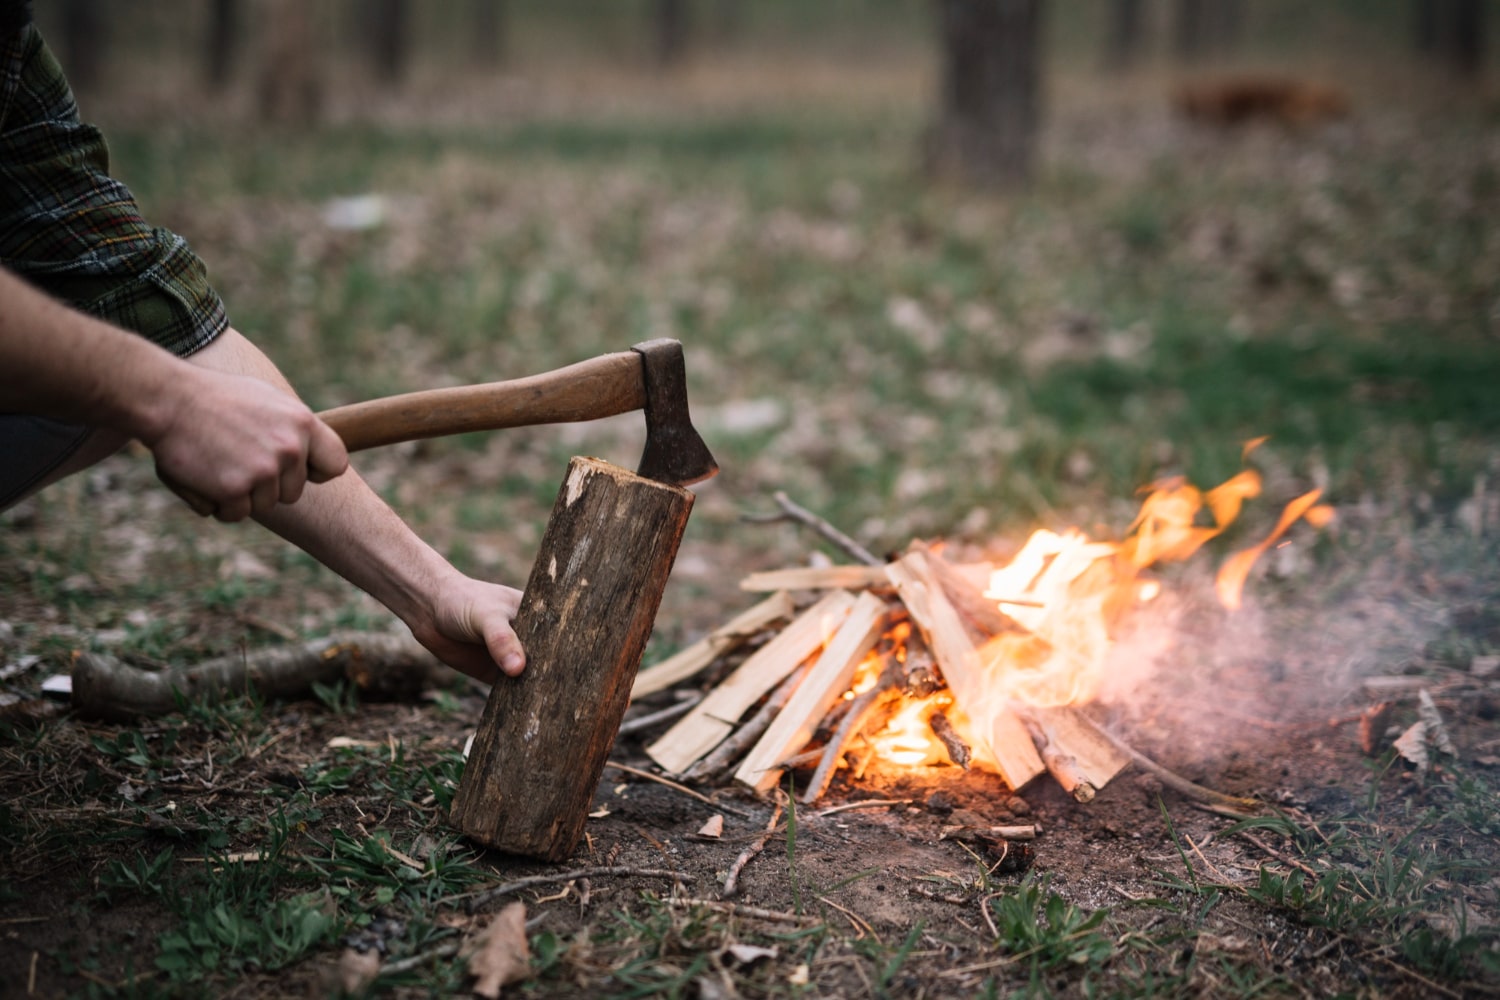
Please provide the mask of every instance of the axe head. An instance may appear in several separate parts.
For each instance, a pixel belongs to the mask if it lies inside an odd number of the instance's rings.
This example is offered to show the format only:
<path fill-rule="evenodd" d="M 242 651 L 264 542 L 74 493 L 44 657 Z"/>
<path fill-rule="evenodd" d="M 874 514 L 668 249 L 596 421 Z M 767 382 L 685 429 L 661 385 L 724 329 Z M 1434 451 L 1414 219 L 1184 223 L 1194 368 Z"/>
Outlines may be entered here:
<path fill-rule="evenodd" d="M 632 349 L 642 357 L 645 401 L 644 410 L 647 429 L 647 440 L 637 472 L 644 477 L 681 486 L 703 481 L 717 474 L 719 466 L 691 422 L 688 406 L 684 357 L 680 342 L 662 337 L 636 345 Z"/>

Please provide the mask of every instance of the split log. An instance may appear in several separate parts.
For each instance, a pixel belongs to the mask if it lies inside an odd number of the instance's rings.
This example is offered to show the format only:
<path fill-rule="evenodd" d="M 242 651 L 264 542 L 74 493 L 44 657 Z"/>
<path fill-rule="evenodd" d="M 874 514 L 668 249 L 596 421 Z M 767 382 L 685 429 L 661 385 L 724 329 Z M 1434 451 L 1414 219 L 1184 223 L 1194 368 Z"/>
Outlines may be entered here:
<path fill-rule="evenodd" d="M 821 648 L 855 603 L 855 598 L 845 590 L 831 592 L 787 626 L 781 633 L 747 659 L 691 712 L 646 749 L 648 756 L 670 774 L 681 774 L 730 734 L 741 715 L 775 685 Z"/>
<path fill-rule="evenodd" d="M 1018 790 L 1046 769 L 1024 724 L 1004 704 L 995 704 L 995 696 L 982 675 L 986 672 L 963 621 L 945 595 L 941 583 L 929 565 L 927 553 L 918 548 L 885 568 L 914 621 L 922 631 L 959 707 L 967 714 L 979 737 L 987 746 L 1003 778 L 1013 790 Z"/>
<path fill-rule="evenodd" d="M 664 689 L 695 674 L 731 648 L 777 620 L 790 617 L 794 609 L 790 595 L 782 590 L 754 606 L 672 656 L 639 672 L 632 687 L 631 700 L 637 699 Z"/>
<path fill-rule="evenodd" d="M 710 780 L 730 767 L 759 740 L 800 684 L 808 669 L 808 665 L 804 664 L 783 680 L 765 700 L 759 709 L 742 725 L 684 773 L 683 780 L 694 781 Z"/>
<path fill-rule="evenodd" d="M 177 710 L 184 699 L 211 703 L 251 692 L 264 699 L 305 697 L 316 683 L 328 684 L 346 678 L 369 697 L 391 699 L 415 694 L 425 687 L 449 681 L 458 675 L 441 664 L 409 634 L 344 633 L 287 647 L 272 647 L 236 653 L 162 671 L 144 671 L 105 654 L 83 653 L 72 668 L 72 706 L 83 717 L 117 722 L 164 715 Z"/>
<path fill-rule="evenodd" d="M 500 677 L 491 693 L 451 809 L 451 823 L 468 836 L 494 848 L 558 862 L 568 857 L 581 837 L 591 803 L 629 699 L 629 693 L 694 500 L 689 490 L 639 476 L 596 459 L 574 458 L 561 486 L 513 627 L 528 655 L 528 668 L 517 678 Z"/>
<path fill-rule="evenodd" d="M 734 779 L 763 793 L 775 787 L 781 775 L 779 762 L 807 744 L 821 719 L 832 705 L 848 688 L 861 661 L 874 645 L 886 626 L 889 611 L 884 601 L 867 591 L 861 594 L 805 679 L 736 772 Z"/>
<path fill-rule="evenodd" d="M 1050 773 L 1057 782 L 1079 802 L 1087 803 L 1130 762 L 1130 757 L 1085 717 L 1068 707 L 1040 708 L 1032 707 L 1020 712 Z"/>
<path fill-rule="evenodd" d="M 876 587 L 890 587 L 883 566 L 836 565 L 823 567 L 797 567 L 753 573 L 741 580 L 740 588 L 747 591 L 758 592 L 781 590 L 866 589 Z"/>
<path fill-rule="evenodd" d="M 883 671 L 876 684 L 855 698 L 844 717 L 830 738 L 822 753 L 819 763 L 802 794 L 801 801 L 805 804 L 816 802 L 826 789 L 848 741 L 864 728 L 865 723 L 883 700 L 899 697 L 893 691 L 901 685 L 902 671 L 893 659 Z"/>

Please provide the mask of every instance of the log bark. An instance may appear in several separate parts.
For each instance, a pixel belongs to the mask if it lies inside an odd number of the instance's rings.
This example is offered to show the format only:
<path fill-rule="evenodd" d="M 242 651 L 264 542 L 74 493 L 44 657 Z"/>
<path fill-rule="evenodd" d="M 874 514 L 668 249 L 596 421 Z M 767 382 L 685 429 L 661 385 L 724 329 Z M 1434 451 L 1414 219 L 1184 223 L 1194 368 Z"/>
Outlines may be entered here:
<path fill-rule="evenodd" d="M 450 822 L 469 837 L 501 850 L 559 862 L 569 856 L 581 837 L 590 805 L 628 701 L 630 689 L 693 503 L 693 493 L 676 486 L 646 479 L 597 459 L 573 458 L 556 501 L 514 625 L 528 656 L 528 667 L 519 678 L 502 678 L 493 688 L 453 804 Z"/>

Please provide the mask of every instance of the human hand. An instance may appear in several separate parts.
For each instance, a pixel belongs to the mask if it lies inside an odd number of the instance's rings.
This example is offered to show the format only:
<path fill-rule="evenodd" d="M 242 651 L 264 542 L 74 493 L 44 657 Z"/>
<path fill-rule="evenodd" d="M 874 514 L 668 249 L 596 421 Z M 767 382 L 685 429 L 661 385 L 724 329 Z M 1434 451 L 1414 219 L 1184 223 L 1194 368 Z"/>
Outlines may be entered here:
<path fill-rule="evenodd" d="M 500 672 L 513 677 L 521 673 L 525 664 L 525 654 L 511 624 L 520 606 L 522 592 L 513 588 L 479 581 L 455 573 L 457 579 L 446 583 L 433 593 L 431 606 L 421 615 L 406 620 L 419 642 L 439 659 L 455 669 L 488 683 L 494 683 Z"/>
<path fill-rule="evenodd" d="M 186 365 L 181 379 L 174 383 L 161 430 L 141 435 L 142 442 L 152 450 L 159 477 L 200 512 L 230 522 L 267 514 L 279 504 L 296 503 L 307 483 L 322 483 L 342 474 L 348 467 L 348 454 L 340 438 L 295 396 L 263 379 Z"/>

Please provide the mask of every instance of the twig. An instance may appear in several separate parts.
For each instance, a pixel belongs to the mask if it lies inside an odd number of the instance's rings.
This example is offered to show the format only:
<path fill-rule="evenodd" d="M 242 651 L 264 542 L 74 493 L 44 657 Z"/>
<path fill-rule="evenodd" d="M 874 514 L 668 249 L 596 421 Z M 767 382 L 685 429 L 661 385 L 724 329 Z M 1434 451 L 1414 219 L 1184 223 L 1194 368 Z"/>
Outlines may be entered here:
<path fill-rule="evenodd" d="M 485 890 L 446 897 L 438 902 L 447 904 L 464 899 L 466 912 L 473 913 L 497 899 L 530 887 L 593 877 L 610 876 L 653 878 L 665 878 L 687 883 L 695 882 L 697 877 L 689 873 L 672 870 L 616 866 L 591 868 L 526 877 Z"/>
<path fill-rule="evenodd" d="M 745 818 L 752 818 L 750 813 L 714 800 L 692 789 L 670 780 L 643 770 L 608 760 L 604 766 L 618 770 L 648 780 L 658 783 L 703 802 L 717 809 Z"/>
<path fill-rule="evenodd" d="M 406 972 L 437 959 L 450 957 L 457 954 L 461 949 L 463 943 L 459 940 L 451 940 L 428 951 L 409 956 L 406 958 L 383 964 L 379 971 L 379 975 L 394 975 Z"/>
<path fill-rule="evenodd" d="M 814 924 L 823 922 L 815 918 L 782 911 L 775 911 L 738 903 L 685 897 L 672 900 L 675 905 L 700 906 L 737 916 L 787 923 Z"/>
<path fill-rule="evenodd" d="M 773 515 L 743 515 L 743 519 L 756 523 L 769 523 L 782 520 L 792 520 L 810 528 L 827 541 L 857 561 L 866 565 L 878 566 L 884 563 L 855 540 L 822 518 L 792 501 L 782 490 L 772 495 L 781 512 Z"/>
<path fill-rule="evenodd" d="M 812 814 L 812 818 L 820 818 L 851 810 L 909 805 L 914 801 L 910 799 L 878 799 L 876 800 L 864 800 L 846 803 L 820 810 Z"/>
<path fill-rule="evenodd" d="M 900 668 L 893 664 L 885 669 L 875 685 L 854 699 L 847 712 L 827 744 L 820 762 L 808 784 L 801 799 L 804 804 L 811 804 L 821 797 L 831 780 L 834 769 L 846 743 L 859 729 L 879 698 L 902 682 Z"/>
<path fill-rule="evenodd" d="M 697 694 L 664 709 L 627 720 L 620 725 L 617 732 L 622 735 L 639 731 L 684 714 L 689 711 L 702 700 L 702 694 Z"/>
<path fill-rule="evenodd" d="M 943 712 L 935 712 L 929 719 L 929 727 L 944 746 L 952 763 L 965 770 L 969 769 L 972 757 L 971 748 L 956 731 L 948 717 Z"/>
<path fill-rule="evenodd" d="M 1192 800 L 1223 810 L 1233 818 L 1244 819 L 1261 814 L 1262 804 L 1253 799 L 1232 796 L 1195 784 L 1152 760 L 1101 726 L 1094 726 L 1097 731 L 1128 756 L 1140 767 L 1150 773 L 1163 783 Z"/>
<path fill-rule="evenodd" d="M 769 821 L 764 831 L 742 851 L 730 868 L 721 892 L 721 899 L 728 899 L 738 892 L 738 879 L 745 866 L 763 850 L 772 833 L 776 830 L 782 811 L 782 805 L 778 802 L 773 810 Z"/>
<path fill-rule="evenodd" d="M 809 668 L 804 664 L 796 669 L 779 684 L 756 713 L 683 775 L 685 779 L 693 781 L 710 780 L 729 767 L 765 733 L 775 716 L 785 705 Z"/>
<path fill-rule="evenodd" d="M 1235 834 L 1252 844 L 1274 859 L 1290 866 L 1296 868 L 1313 877 L 1319 877 L 1321 873 L 1309 866 L 1274 849 L 1247 831 L 1239 830 Z"/>

